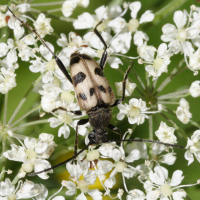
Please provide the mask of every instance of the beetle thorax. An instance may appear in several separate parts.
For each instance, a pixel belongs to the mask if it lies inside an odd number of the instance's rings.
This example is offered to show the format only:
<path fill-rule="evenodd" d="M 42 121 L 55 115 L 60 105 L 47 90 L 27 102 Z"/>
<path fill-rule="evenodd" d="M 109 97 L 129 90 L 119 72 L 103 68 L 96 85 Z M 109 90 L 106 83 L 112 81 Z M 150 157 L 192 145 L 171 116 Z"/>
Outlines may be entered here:
<path fill-rule="evenodd" d="M 98 107 L 96 107 L 92 109 L 88 112 L 89 120 L 90 125 L 91 125 L 96 133 L 101 134 L 101 132 L 105 131 L 106 127 L 109 125 L 112 115 L 111 108 L 103 106 L 101 107 L 96 106 Z"/>

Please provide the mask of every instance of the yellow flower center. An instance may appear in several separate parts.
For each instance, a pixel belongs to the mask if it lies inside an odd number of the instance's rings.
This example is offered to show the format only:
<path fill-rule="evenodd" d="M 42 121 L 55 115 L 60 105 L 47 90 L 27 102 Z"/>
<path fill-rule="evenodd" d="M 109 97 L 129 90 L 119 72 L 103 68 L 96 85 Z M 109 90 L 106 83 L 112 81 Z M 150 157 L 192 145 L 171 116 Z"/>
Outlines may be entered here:
<path fill-rule="evenodd" d="M 161 191 L 164 196 L 170 196 L 172 194 L 172 190 L 170 185 L 168 184 L 163 184 L 160 188 Z"/>
<path fill-rule="evenodd" d="M 177 34 L 177 38 L 180 42 L 184 42 L 187 38 L 187 31 L 186 33 L 185 29 L 179 29 Z"/>
<path fill-rule="evenodd" d="M 162 66 L 164 62 L 162 58 L 157 58 L 154 60 L 153 67 L 157 70 L 159 70 L 161 66 Z"/>
<path fill-rule="evenodd" d="M 129 111 L 128 113 L 130 117 L 133 117 L 141 115 L 139 114 L 141 113 L 139 108 L 132 106 L 132 107 Z"/>
<path fill-rule="evenodd" d="M 139 26 L 139 23 L 137 19 L 131 19 L 128 24 L 128 27 L 129 31 L 134 32 L 132 33 L 136 32 Z"/>

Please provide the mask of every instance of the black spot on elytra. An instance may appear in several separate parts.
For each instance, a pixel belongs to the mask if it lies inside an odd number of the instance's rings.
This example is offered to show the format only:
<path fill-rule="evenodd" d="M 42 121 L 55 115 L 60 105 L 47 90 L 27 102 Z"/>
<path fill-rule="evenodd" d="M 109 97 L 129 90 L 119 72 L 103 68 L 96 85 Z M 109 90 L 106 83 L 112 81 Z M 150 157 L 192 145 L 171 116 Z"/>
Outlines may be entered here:
<path fill-rule="evenodd" d="M 87 98 L 85 94 L 83 93 L 79 93 L 79 98 L 81 98 L 83 100 L 87 100 Z"/>
<path fill-rule="evenodd" d="M 70 66 L 74 64 L 79 63 L 80 59 L 81 59 L 78 53 L 74 53 L 71 55 L 70 62 Z"/>
<path fill-rule="evenodd" d="M 93 59 L 89 56 L 85 54 L 84 54 L 75 53 L 71 54 L 70 62 L 70 66 L 74 64 L 79 63 L 81 59 L 90 60 L 91 60 Z"/>
<path fill-rule="evenodd" d="M 112 90 L 110 86 L 108 87 L 108 91 L 111 95 L 112 91 Z"/>
<path fill-rule="evenodd" d="M 97 68 L 99 67 L 95 68 L 95 71 L 94 71 L 96 75 L 98 75 L 102 77 L 104 77 L 104 74 L 102 70 L 100 69 L 102 68 Z"/>
<path fill-rule="evenodd" d="M 79 73 L 72 77 L 74 86 L 75 86 L 76 88 L 77 84 L 81 83 L 85 80 L 86 76 L 83 72 L 79 72 Z"/>
<path fill-rule="evenodd" d="M 94 88 L 90 88 L 90 95 L 91 97 L 94 93 L 95 89 Z"/>
<path fill-rule="evenodd" d="M 98 87 L 99 90 L 105 93 L 106 93 L 106 90 L 102 85 Z"/>

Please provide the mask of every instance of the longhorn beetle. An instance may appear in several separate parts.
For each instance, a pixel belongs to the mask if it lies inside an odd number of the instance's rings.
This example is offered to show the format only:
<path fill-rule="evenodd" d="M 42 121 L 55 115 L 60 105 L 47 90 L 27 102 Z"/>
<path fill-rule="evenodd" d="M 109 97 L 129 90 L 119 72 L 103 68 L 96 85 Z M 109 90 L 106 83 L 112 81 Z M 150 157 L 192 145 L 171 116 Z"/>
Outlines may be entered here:
<path fill-rule="evenodd" d="M 117 127 L 113 126 L 110 122 L 112 115 L 111 108 L 123 102 L 125 97 L 125 93 L 126 81 L 129 73 L 133 65 L 129 66 L 124 77 L 122 84 L 122 98 L 116 100 L 116 97 L 104 75 L 103 70 L 107 60 L 107 50 L 108 46 L 96 28 L 104 21 L 102 20 L 98 23 L 94 29 L 94 33 L 96 34 L 103 44 L 105 49 L 100 60 L 100 64 L 97 64 L 96 61 L 89 56 L 85 54 L 81 54 L 77 52 L 77 51 L 71 54 L 70 62 L 70 66 L 71 76 L 69 74 L 61 60 L 54 54 L 45 42 L 38 33 L 38 32 L 31 27 L 26 23 L 20 19 L 8 8 L 8 9 L 13 15 L 19 21 L 30 30 L 35 33 L 40 40 L 43 45 L 48 49 L 53 56 L 58 66 L 63 73 L 69 81 L 73 84 L 79 106 L 83 110 L 88 114 L 88 118 L 79 120 L 76 127 L 75 147 L 74 154 L 71 158 L 48 169 L 38 172 L 30 174 L 28 175 L 35 175 L 44 172 L 48 171 L 57 167 L 75 158 L 87 148 L 92 144 L 98 144 L 111 142 L 116 140 L 108 140 L 108 133 L 105 128 L 107 128 L 116 133 L 122 138 L 121 131 Z M 93 129 L 88 135 L 89 143 L 81 150 L 77 154 L 78 140 L 78 126 L 85 124 L 89 122 Z M 175 145 L 164 143 L 157 141 L 138 139 L 121 140 L 118 141 L 125 141 L 152 142 L 180 148 L 184 148 L 183 147 Z M 77 115 L 82 115 L 82 110 L 77 110 L 75 111 L 69 111 Z M 53 110 L 54 111 L 59 109 L 67 111 L 65 108 L 60 107 Z"/>
<path fill-rule="evenodd" d="M 89 56 L 85 54 L 81 54 L 77 52 L 71 54 L 70 62 L 70 66 L 71 76 L 69 74 L 61 60 L 54 54 L 45 42 L 35 30 L 16 16 L 12 11 L 8 8 L 15 18 L 20 21 L 23 25 L 27 27 L 36 34 L 42 43 L 51 53 L 55 59 L 57 64 L 68 80 L 73 84 L 77 98 L 78 103 L 81 109 L 87 112 L 89 118 L 79 120 L 77 124 L 76 129 L 75 149 L 74 154 L 78 153 L 77 152 L 78 138 L 78 126 L 83 125 L 89 122 L 93 129 L 88 136 L 90 143 L 97 144 L 108 141 L 108 134 L 105 128 L 107 128 L 120 135 L 121 135 L 121 131 L 116 127 L 110 124 L 111 116 L 112 118 L 111 108 L 123 102 L 125 95 L 126 80 L 131 69 L 133 65 L 129 67 L 124 77 L 123 84 L 122 98 L 116 100 L 116 97 L 104 75 L 103 71 L 105 64 L 107 60 L 107 48 L 108 48 L 106 43 L 96 28 L 104 21 L 102 20 L 98 23 L 94 29 L 95 34 L 99 37 L 105 48 L 100 61 L 99 66 L 94 59 Z M 76 115 L 82 115 L 82 111 L 76 110 L 77 111 L 71 111 Z M 60 109 L 64 110 L 66 109 L 59 107 L 61 108 L 54 109 L 53 111 Z"/>

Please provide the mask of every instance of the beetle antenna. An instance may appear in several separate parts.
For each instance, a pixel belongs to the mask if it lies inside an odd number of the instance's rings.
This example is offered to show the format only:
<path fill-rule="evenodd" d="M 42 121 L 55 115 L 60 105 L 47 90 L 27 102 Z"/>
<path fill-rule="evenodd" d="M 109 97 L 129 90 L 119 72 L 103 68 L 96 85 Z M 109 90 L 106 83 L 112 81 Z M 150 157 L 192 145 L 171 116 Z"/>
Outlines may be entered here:
<path fill-rule="evenodd" d="M 23 21 L 14 14 L 12 10 L 8 7 L 8 10 L 11 12 L 15 19 L 16 19 L 20 22 L 21 22 L 22 25 L 26 27 L 37 36 L 43 45 L 44 46 L 47 48 L 54 58 L 58 66 L 63 73 L 70 82 L 72 83 L 72 80 L 65 67 L 61 61 L 56 55 L 50 48 L 46 43 L 44 39 L 39 35 L 39 33 L 25 22 Z"/>
<path fill-rule="evenodd" d="M 58 164 L 51 167 L 52 168 L 47 168 L 47 169 L 37 172 L 28 174 L 28 176 L 34 176 L 41 173 L 49 171 L 58 167 L 74 159 L 86 149 L 93 143 L 91 142 L 90 141 L 87 145 L 76 154 L 74 155 L 70 158 Z"/>
<path fill-rule="evenodd" d="M 108 142 L 108 143 L 113 142 L 131 142 L 129 141 L 138 142 L 143 142 L 154 143 L 161 144 L 167 146 L 174 147 L 175 148 L 186 149 L 182 146 L 177 145 L 166 143 L 165 143 L 158 141 L 151 140 L 145 139 L 126 139 L 118 140 L 110 139 Z"/>

